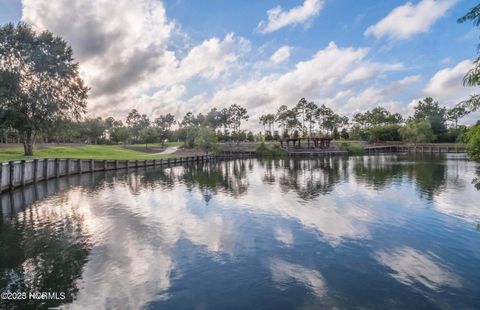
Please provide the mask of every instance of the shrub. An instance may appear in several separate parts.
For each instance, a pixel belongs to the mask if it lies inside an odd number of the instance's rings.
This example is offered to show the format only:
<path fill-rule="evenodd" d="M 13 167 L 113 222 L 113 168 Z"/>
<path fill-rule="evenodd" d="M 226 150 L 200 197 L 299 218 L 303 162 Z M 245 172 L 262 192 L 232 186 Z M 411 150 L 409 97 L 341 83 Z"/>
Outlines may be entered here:
<path fill-rule="evenodd" d="M 467 143 L 467 151 L 468 155 L 471 159 L 476 161 L 480 161 L 480 125 L 475 125 L 477 126 L 474 126 L 470 129 L 469 130 L 466 135 Z"/>
<path fill-rule="evenodd" d="M 344 147 L 348 152 L 349 155 L 363 155 L 364 153 L 364 148 L 361 144 L 349 142 L 341 142 L 340 145 Z"/>
<path fill-rule="evenodd" d="M 257 157 L 282 157 L 286 155 L 286 151 L 281 148 L 279 144 L 266 144 L 263 142 L 259 144 L 258 144 L 256 149 L 256 153 Z"/>

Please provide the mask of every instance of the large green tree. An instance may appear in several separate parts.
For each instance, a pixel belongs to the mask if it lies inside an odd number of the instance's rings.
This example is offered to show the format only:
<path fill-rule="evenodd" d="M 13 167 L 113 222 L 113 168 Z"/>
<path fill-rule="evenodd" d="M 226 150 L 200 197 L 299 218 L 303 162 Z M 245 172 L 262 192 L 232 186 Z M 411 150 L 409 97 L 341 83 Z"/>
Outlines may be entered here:
<path fill-rule="evenodd" d="M 249 118 L 246 108 L 236 104 L 232 104 L 228 109 L 229 117 L 229 123 L 231 124 L 233 131 L 238 133 L 240 130 L 240 128 L 242 121 L 247 121 Z"/>
<path fill-rule="evenodd" d="M 82 138 L 87 142 L 94 144 L 98 144 L 98 142 L 102 137 L 105 133 L 107 126 L 105 122 L 102 118 L 98 117 L 98 118 L 87 119 L 80 124 L 80 130 Z"/>
<path fill-rule="evenodd" d="M 142 142 L 145 143 L 145 147 L 147 150 L 149 142 L 150 143 L 153 143 L 157 141 L 158 139 L 159 134 L 158 132 L 158 128 L 154 127 L 148 127 L 141 129 L 139 133 L 139 136 Z"/>
<path fill-rule="evenodd" d="M 157 117 L 154 122 L 155 126 L 158 128 L 158 132 L 160 141 L 163 145 L 165 141 L 171 134 L 171 127 L 175 125 L 176 121 L 175 116 L 169 113 L 168 114 Z"/>
<path fill-rule="evenodd" d="M 131 135 L 133 139 L 137 142 L 141 139 L 140 134 L 140 132 L 144 129 L 149 127 L 150 125 L 150 121 L 146 115 L 147 114 L 140 114 L 136 109 L 132 109 L 127 116 L 126 121 L 127 124 L 131 132 Z"/>
<path fill-rule="evenodd" d="M 371 110 L 369 110 L 364 113 L 356 113 L 353 118 L 355 122 L 356 122 L 362 126 L 374 126 L 394 124 L 400 124 L 403 120 L 402 116 L 398 113 L 391 113 L 384 108 L 379 106 Z"/>
<path fill-rule="evenodd" d="M 64 40 L 48 31 L 36 32 L 30 25 L 23 23 L 14 24 L 10 23 L 0 27 L 0 121 L 2 126 L 14 128 L 22 135 L 25 155 L 33 155 L 33 145 L 38 134 L 46 130 L 59 119 L 80 119 L 86 111 L 86 104 L 88 89 L 80 77 L 78 69 L 78 63 L 74 61 L 72 50 Z"/>
<path fill-rule="evenodd" d="M 458 120 L 466 116 L 469 112 L 464 105 L 457 105 L 450 109 L 448 109 L 446 115 L 448 120 L 453 122 L 455 125 L 455 129 L 457 129 L 458 125 Z"/>
<path fill-rule="evenodd" d="M 217 137 L 216 139 L 215 131 L 210 128 L 201 126 L 199 130 L 194 141 L 195 141 L 195 145 L 199 147 L 206 152 L 207 155 L 212 152 L 217 150 L 218 146 Z"/>
<path fill-rule="evenodd" d="M 447 111 L 445 107 L 440 107 L 439 103 L 430 97 L 426 97 L 426 98 L 418 102 L 414 109 L 413 120 L 418 122 L 421 121 L 426 121 L 430 123 L 430 126 L 433 132 L 437 136 L 444 135 L 447 131 L 446 123 L 447 117 Z"/>
<path fill-rule="evenodd" d="M 424 120 L 416 120 L 410 119 L 405 125 L 405 126 L 399 129 L 400 134 L 402 138 L 410 142 L 415 143 L 426 143 L 431 142 L 435 140 L 435 136 L 431 127 L 431 125 L 428 121 Z"/>

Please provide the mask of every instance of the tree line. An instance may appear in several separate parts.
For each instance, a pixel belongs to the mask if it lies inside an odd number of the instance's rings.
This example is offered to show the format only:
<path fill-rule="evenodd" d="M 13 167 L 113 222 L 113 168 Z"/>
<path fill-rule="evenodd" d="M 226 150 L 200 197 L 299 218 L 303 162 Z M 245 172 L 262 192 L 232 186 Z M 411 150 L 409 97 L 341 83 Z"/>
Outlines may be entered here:
<path fill-rule="evenodd" d="M 146 114 L 142 114 L 136 109 L 130 110 L 123 120 L 112 117 L 100 118 L 87 118 L 79 120 L 71 119 L 58 119 L 42 131 L 37 133 L 36 138 L 38 142 L 49 143 L 121 144 L 145 144 L 170 141 L 183 141 L 190 146 L 194 146 L 194 141 L 202 127 L 208 128 L 217 139 L 223 141 L 254 141 L 254 136 L 251 131 L 241 130 L 241 124 L 248 119 L 247 109 L 233 103 L 230 107 L 221 109 L 213 108 L 206 114 L 199 113 L 196 115 L 191 112 L 186 113 L 182 120 L 177 120 L 174 115 L 169 113 L 150 119 Z M 23 142 L 21 131 L 11 126 L 1 126 L 0 131 L 0 141 L 6 143 L 10 142 L 17 143 Z"/>
<path fill-rule="evenodd" d="M 264 134 L 265 140 L 276 140 L 288 137 L 330 137 L 335 139 L 356 140 L 362 140 L 370 142 L 393 141 L 426 142 L 464 142 L 467 127 L 463 125 L 458 125 L 458 121 L 473 111 L 466 106 L 461 104 L 450 109 L 443 107 L 430 96 L 416 103 L 412 117 L 404 118 L 400 113 L 392 113 L 383 107 L 379 106 L 361 113 L 354 114 L 351 120 L 347 117 L 338 114 L 323 104 L 319 106 L 313 102 L 302 98 L 297 104 L 290 108 L 284 105 L 280 106 L 276 113 L 268 113 L 260 116 L 260 122 L 264 127 Z"/>

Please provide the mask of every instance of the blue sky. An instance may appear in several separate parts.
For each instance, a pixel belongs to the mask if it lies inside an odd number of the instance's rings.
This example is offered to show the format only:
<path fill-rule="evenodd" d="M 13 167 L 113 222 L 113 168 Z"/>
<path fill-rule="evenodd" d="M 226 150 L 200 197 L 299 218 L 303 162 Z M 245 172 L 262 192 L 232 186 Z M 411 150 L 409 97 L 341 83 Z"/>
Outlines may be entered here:
<path fill-rule="evenodd" d="M 302 97 L 327 105 L 348 116 L 381 105 L 397 112 L 408 114 L 417 100 L 428 95 L 450 107 L 479 90 L 461 86 L 462 77 L 476 55 L 480 32 L 469 23 L 457 24 L 455 20 L 475 5 L 477 1 L 443 0 L 397 1 L 346 0 L 236 1 L 205 0 L 201 1 L 107 0 L 102 2 L 55 0 L 0 0 L 0 23 L 26 21 L 41 29 L 47 29 L 63 37 L 70 43 L 81 66 L 83 76 L 92 89 L 89 104 L 91 115 L 113 115 L 122 118 L 130 108 L 136 108 L 152 117 L 169 112 L 181 117 L 188 110 L 205 112 L 213 106 L 220 107 L 235 103 L 247 106 L 251 114 L 250 127 L 257 127 L 258 115 L 275 109 L 282 104 L 293 105 Z M 480 117 L 478 113 L 468 117 L 465 122 L 472 122 Z"/>

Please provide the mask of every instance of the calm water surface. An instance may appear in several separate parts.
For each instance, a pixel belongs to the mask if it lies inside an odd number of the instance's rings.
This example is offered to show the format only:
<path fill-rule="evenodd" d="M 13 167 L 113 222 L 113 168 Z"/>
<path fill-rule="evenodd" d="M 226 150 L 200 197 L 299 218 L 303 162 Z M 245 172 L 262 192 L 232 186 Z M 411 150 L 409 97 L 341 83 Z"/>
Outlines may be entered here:
<path fill-rule="evenodd" d="M 425 308 L 458 309 L 480 309 L 480 194 L 470 182 L 480 174 L 480 166 L 461 157 L 399 156 L 329 158 L 310 160 L 239 160 L 192 166 L 98 173 L 53 180 L 2 195 L 0 230 L 0 291 L 41 292 L 65 292 L 66 300 L 33 301 L 0 301 L 0 308 L 32 308 L 64 305 L 72 309 L 279 309 L 357 308 L 400 309 Z"/>

